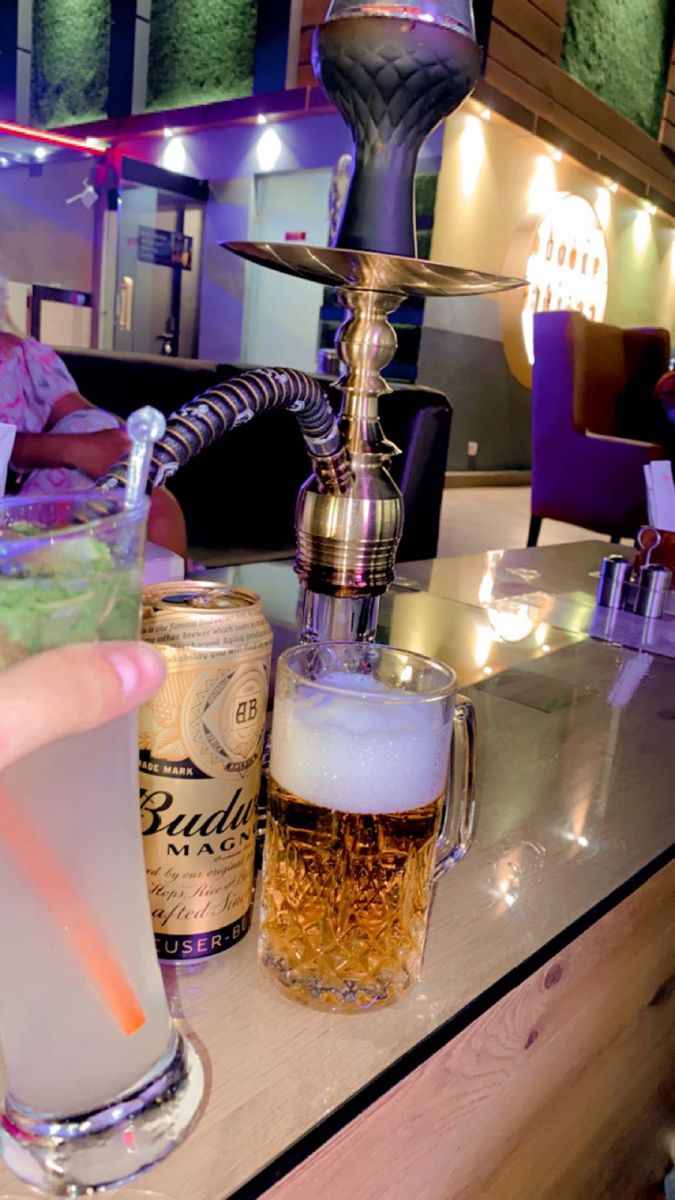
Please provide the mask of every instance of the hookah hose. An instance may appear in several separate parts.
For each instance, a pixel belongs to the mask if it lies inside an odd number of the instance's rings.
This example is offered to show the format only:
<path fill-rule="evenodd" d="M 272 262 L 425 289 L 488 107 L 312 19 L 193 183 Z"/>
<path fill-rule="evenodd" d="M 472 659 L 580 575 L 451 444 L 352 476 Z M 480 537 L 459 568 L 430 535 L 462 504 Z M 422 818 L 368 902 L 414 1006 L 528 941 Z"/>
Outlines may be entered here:
<path fill-rule="evenodd" d="M 336 494 L 347 494 L 353 481 L 349 456 L 343 445 L 336 418 L 323 390 L 317 381 L 303 372 L 293 369 L 261 368 L 246 372 L 208 390 L 185 404 L 168 419 L 165 435 L 156 442 L 149 470 L 149 487 L 160 487 L 182 467 L 230 430 L 272 410 L 284 409 L 293 413 L 296 417 L 321 486 L 326 491 Z M 126 486 L 129 460 L 126 456 L 97 481 L 96 488 L 107 491 Z"/>

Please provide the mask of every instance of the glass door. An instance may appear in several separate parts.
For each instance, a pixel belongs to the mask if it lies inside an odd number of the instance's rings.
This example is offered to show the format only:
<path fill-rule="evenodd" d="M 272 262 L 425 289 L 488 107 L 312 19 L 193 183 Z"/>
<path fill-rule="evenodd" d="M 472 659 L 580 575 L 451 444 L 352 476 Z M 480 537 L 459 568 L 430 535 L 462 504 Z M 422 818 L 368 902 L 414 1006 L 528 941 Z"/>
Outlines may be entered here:
<path fill-rule="evenodd" d="M 198 326 L 199 286 L 203 224 L 203 204 L 187 197 L 149 185 L 131 183 L 123 179 L 118 214 L 119 243 L 117 269 L 117 292 L 114 350 L 187 357 L 198 357 Z"/>

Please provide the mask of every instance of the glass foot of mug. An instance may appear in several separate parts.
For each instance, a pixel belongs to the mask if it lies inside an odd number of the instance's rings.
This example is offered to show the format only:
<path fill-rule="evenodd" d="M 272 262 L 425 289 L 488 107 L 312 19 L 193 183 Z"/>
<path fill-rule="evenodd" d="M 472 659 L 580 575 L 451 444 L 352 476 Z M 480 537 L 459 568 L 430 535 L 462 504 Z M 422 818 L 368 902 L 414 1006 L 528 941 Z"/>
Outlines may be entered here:
<path fill-rule="evenodd" d="M 72 1197 L 92 1194 L 129 1181 L 160 1161 L 184 1139 L 193 1124 L 203 1096 L 204 1074 L 202 1063 L 191 1044 L 176 1033 L 176 1038 L 155 1072 L 133 1091 L 122 1095 L 102 1109 L 68 1118 L 49 1118 L 14 1103 L 7 1096 L 0 1123 L 0 1151 L 8 1167 L 25 1182 L 53 1195 Z"/>
<path fill-rule="evenodd" d="M 396 976 L 392 973 L 385 973 L 374 978 L 367 984 L 355 979 L 345 979 L 331 983 L 315 975 L 300 973 L 282 958 L 275 956 L 269 948 L 262 948 L 260 960 L 266 974 L 283 994 L 306 1006 L 325 1011 L 359 1013 L 393 1004 L 417 981 L 418 975 L 402 972 Z"/>

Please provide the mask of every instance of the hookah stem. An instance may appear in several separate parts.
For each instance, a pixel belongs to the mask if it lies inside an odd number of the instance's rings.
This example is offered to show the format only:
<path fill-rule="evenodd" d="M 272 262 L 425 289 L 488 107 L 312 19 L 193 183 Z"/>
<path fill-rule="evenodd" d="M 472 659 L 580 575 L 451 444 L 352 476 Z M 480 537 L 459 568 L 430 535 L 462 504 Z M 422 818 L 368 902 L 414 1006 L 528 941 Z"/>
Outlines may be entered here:
<path fill-rule="evenodd" d="M 150 466 L 149 485 L 159 488 L 182 467 L 230 430 L 268 411 L 285 408 L 296 416 L 318 478 L 325 490 L 337 494 L 347 494 L 353 482 L 349 457 L 343 445 L 336 418 L 324 391 L 316 380 L 303 372 L 292 369 L 262 368 L 246 372 L 208 390 L 185 404 L 167 420 L 166 434 L 156 442 Z M 126 456 L 97 481 L 97 488 L 108 490 L 126 486 L 130 461 Z"/>

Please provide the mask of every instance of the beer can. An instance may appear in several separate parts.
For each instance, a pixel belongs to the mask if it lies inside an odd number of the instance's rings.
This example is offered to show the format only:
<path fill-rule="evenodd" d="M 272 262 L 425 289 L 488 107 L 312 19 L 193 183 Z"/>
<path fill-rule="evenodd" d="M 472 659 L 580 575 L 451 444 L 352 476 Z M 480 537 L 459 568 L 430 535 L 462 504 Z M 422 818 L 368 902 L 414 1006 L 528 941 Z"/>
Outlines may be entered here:
<path fill-rule="evenodd" d="M 258 799 L 273 636 L 256 593 L 212 582 L 154 584 L 143 591 L 142 637 L 164 655 L 167 674 L 162 688 L 140 712 L 140 810 L 149 893 L 157 951 L 161 960 L 173 962 L 206 958 L 229 948 L 244 936 L 250 925 L 254 886 Z"/>

